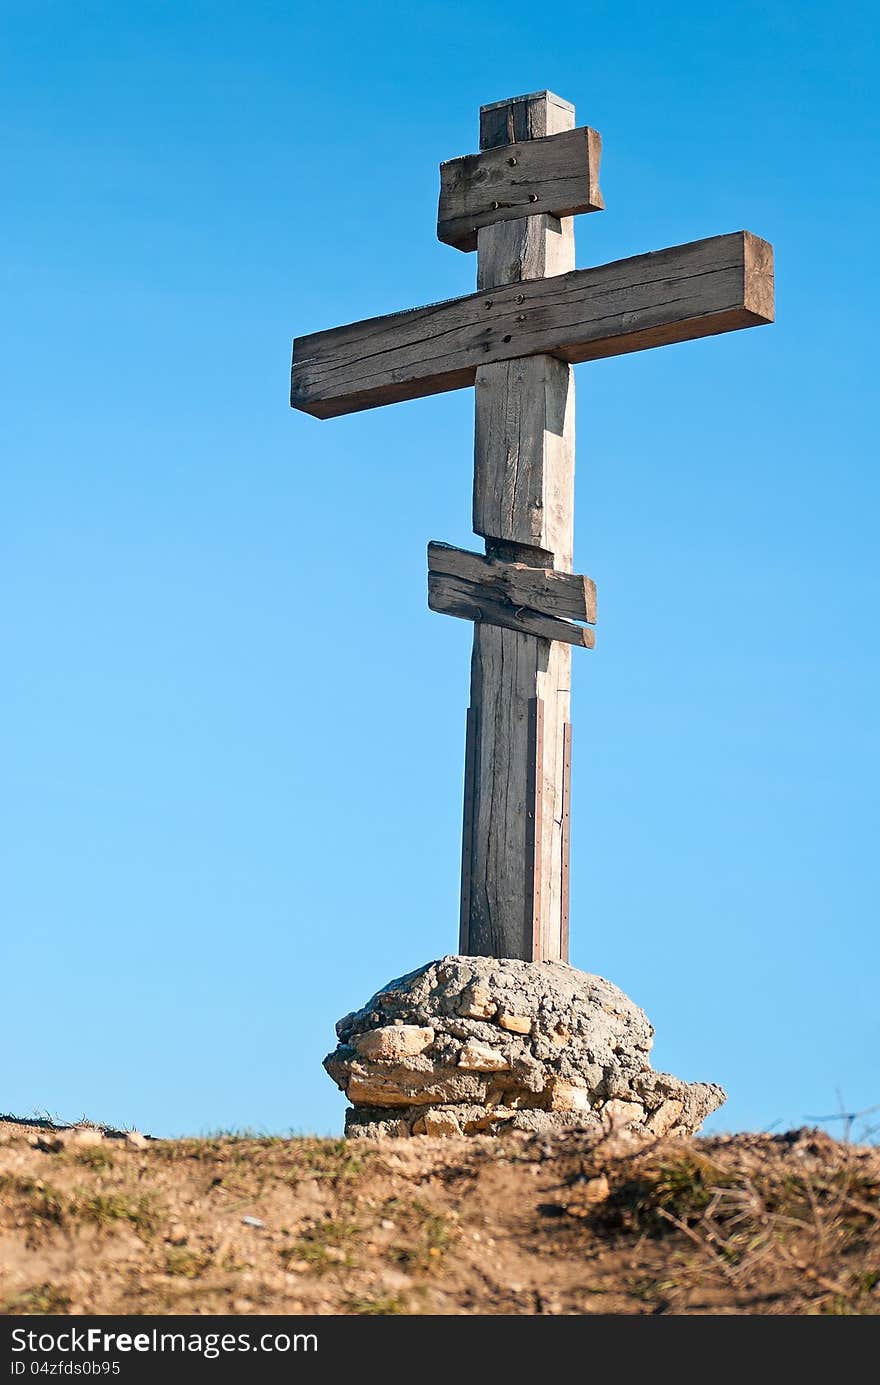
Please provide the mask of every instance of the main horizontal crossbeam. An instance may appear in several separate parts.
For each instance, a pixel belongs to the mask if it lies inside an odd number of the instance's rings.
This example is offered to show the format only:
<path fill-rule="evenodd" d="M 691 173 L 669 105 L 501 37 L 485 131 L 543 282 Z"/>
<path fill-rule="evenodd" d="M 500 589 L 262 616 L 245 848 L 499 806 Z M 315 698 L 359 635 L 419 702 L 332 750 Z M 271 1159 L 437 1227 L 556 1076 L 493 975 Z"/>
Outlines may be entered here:
<path fill-rule="evenodd" d="M 515 283 L 414 310 L 373 319 L 295 339 L 290 393 L 292 407 L 325 418 L 472 385 L 479 365 L 543 353 L 575 363 L 697 338 L 770 322 L 773 318 L 773 247 L 747 231 L 740 231 L 549 278 Z"/>

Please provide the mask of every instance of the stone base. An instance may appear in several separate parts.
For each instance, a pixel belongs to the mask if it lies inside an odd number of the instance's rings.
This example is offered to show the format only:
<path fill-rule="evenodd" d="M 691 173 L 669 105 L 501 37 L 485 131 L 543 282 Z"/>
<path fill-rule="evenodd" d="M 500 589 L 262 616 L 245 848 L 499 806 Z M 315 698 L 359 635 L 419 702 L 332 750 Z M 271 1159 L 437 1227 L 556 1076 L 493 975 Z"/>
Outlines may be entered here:
<path fill-rule="evenodd" d="M 612 983 L 560 963 L 448 956 L 389 984 L 360 1010 L 346 1016 L 336 1026 L 339 1043 L 323 1064 L 353 1105 L 346 1115 L 346 1136 L 357 1138 L 499 1134 L 508 1129 L 532 1131 L 631 1129 L 655 1135 L 692 1134 L 725 1099 L 724 1089 L 714 1084 L 689 1083 L 651 1069 L 649 1057 L 654 1031 L 645 1014 Z"/>

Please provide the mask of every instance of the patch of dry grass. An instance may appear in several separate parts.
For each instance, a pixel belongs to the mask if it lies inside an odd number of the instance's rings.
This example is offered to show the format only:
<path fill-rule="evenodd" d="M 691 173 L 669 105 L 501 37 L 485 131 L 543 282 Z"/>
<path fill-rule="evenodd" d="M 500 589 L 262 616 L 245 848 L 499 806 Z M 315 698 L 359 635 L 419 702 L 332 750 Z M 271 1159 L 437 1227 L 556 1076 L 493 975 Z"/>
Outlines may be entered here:
<path fill-rule="evenodd" d="M 818 1132 L 650 1143 L 582 1134 L 375 1143 L 217 1135 L 204 1140 L 158 1141 L 144 1147 L 121 1138 L 90 1145 L 0 1123 L 0 1231 L 4 1245 L 0 1290 L 1 1313 L 352 1313 L 357 1315 L 579 1313 L 774 1313 L 860 1315 L 880 1312 L 880 1150 L 837 1142 Z"/>

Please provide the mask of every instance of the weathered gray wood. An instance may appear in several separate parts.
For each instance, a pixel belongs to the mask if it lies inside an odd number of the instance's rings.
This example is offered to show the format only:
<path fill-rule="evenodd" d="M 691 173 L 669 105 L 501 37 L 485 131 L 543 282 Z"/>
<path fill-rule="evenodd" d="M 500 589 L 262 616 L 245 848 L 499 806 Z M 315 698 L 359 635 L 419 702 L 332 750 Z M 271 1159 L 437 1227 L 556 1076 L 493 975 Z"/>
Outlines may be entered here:
<path fill-rule="evenodd" d="M 480 150 L 513 143 L 538 139 L 575 127 L 575 106 L 547 89 L 482 105 L 480 109 Z"/>
<path fill-rule="evenodd" d="M 567 958 L 569 953 L 569 910 L 570 878 L 570 808 L 571 786 L 572 732 L 571 723 L 565 723 L 563 727 L 562 806 L 561 835 L 561 939 L 560 948 L 562 956 Z"/>
<path fill-rule="evenodd" d="M 478 231 L 478 261 L 477 288 L 482 289 L 565 273 L 574 269 L 574 219 L 543 214 L 507 223 L 498 223 Z M 572 130 L 575 124 L 575 107 L 554 94 L 546 91 L 480 107 L 480 149 L 486 150 L 516 142 L 535 140 Z"/>
<path fill-rule="evenodd" d="M 595 637 L 592 629 L 525 607 L 518 607 L 488 585 L 476 584 L 456 577 L 430 572 L 428 576 L 428 602 L 430 609 L 440 613 L 503 627 L 523 634 L 591 649 L 595 646 Z"/>
<path fill-rule="evenodd" d="M 596 583 L 588 577 L 567 572 L 527 566 L 521 563 L 503 561 L 432 540 L 427 546 L 428 572 L 448 576 L 484 590 L 487 595 L 506 602 L 515 608 L 526 608 L 548 616 L 596 624 Z"/>
<path fill-rule="evenodd" d="M 474 855 L 473 835 L 476 780 L 475 763 L 478 732 L 478 715 L 475 708 L 469 706 L 466 717 L 466 734 L 462 837 L 460 899 L 459 950 L 460 955 L 468 955 L 471 887 L 471 865 Z"/>
<path fill-rule="evenodd" d="M 479 366 L 547 352 L 572 364 L 767 323 L 773 318 L 772 247 L 749 232 L 736 232 L 592 268 L 501 286 L 428 307 L 361 322 L 295 340 L 290 403 L 295 407 L 324 418 L 473 384 Z"/>
<path fill-rule="evenodd" d="M 574 378 L 571 366 L 550 356 L 540 355 L 478 368 L 475 385 L 476 406 L 473 529 L 487 539 L 525 544 L 553 555 L 556 569 L 570 569 L 572 561 L 572 518 L 574 502 Z"/>
<path fill-rule="evenodd" d="M 563 720 L 569 699 L 570 646 L 527 636 L 487 624 L 475 625 L 471 678 L 471 708 L 477 729 L 471 772 L 466 782 L 474 784 L 475 794 L 467 884 L 469 895 L 466 950 L 469 954 L 520 957 L 526 960 L 565 958 L 562 924 Z M 540 920 L 532 935 L 526 938 L 522 926 L 537 868 L 542 882 Z M 536 764 L 529 730 L 530 708 L 537 699 L 542 704 L 543 730 L 540 761 Z M 542 826 L 536 840 L 527 817 L 535 783 L 541 782 Z"/>
<path fill-rule="evenodd" d="M 487 551 L 502 547 L 505 559 L 570 571 L 572 564 L 574 492 L 574 376 L 570 365 L 545 354 L 478 367 L 475 383 L 476 407 L 473 528 L 486 539 Z M 478 286 L 486 288 L 570 272 L 575 266 L 574 219 L 538 216 L 483 228 L 479 233 Z M 551 93 L 545 92 L 480 109 L 481 148 L 561 134 L 574 128 L 574 106 Z M 551 659 L 569 659 L 568 650 L 551 650 Z"/>
<path fill-rule="evenodd" d="M 463 251 L 476 251 L 478 228 L 545 212 L 559 218 L 604 209 L 599 182 L 601 135 L 587 126 L 519 144 L 500 146 L 440 164 L 441 187 L 438 214 L 438 239 Z"/>
<path fill-rule="evenodd" d="M 477 290 L 489 289 L 503 283 L 513 283 L 561 274 L 574 267 L 569 242 L 573 244 L 573 218 L 560 219 L 547 215 L 505 222 L 479 230 Z"/>
<path fill-rule="evenodd" d="M 471 708 L 476 739 L 472 754 L 471 858 L 462 872 L 469 894 L 467 930 L 469 952 L 534 959 L 568 958 L 562 927 L 562 855 L 564 726 L 569 718 L 571 646 L 480 622 L 475 625 L 471 678 Z M 475 529 L 486 537 L 487 551 L 506 559 L 565 572 L 572 566 L 574 446 L 574 384 L 571 366 L 543 354 L 481 367 L 476 371 Z M 478 283 L 482 289 L 521 282 L 574 269 L 574 219 L 541 215 L 480 228 L 478 236 Z M 555 134 L 574 126 L 574 108 L 545 92 L 481 110 L 481 147 Z"/>
<path fill-rule="evenodd" d="M 544 901 L 543 853 L 541 847 L 545 829 L 544 776 L 542 770 L 544 758 L 544 700 L 537 695 L 530 703 L 527 730 L 528 795 L 526 801 L 526 855 L 529 871 L 524 902 L 524 923 L 523 940 L 527 956 L 538 960 L 542 955 L 542 945 Z"/>
<path fill-rule="evenodd" d="M 432 605 L 475 620 L 465 773 L 460 944 L 462 952 L 528 958 L 567 958 L 571 735 L 569 719 L 571 648 L 558 629 L 578 629 L 583 644 L 593 636 L 560 615 L 553 601 L 570 599 L 572 576 L 574 401 L 571 364 L 769 322 L 773 316 L 773 248 L 745 231 L 575 272 L 573 215 L 524 214 L 522 205 L 498 195 L 498 185 L 510 188 L 515 170 L 531 179 L 539 202 L 564 214 L 579 206 L 549 184 L 565 180 L 567 165 L 548 171 L 547 153 L 525 147 L 544 140 L 552 161 L 580 137 L 556 139 L 574 128 L 574 108 L 550 92 L 537 92 L 481 108 L 480 155 L 446 175 L 446 232 L 478 247 L 477 294 L 301 338 L 295 342 L 290 403 L 322 418 L 474 384 L 476 402 L 474 527 L 486 540 L 486 558 L 446 548 L 430 573 Z M 513 604 L 525 593 L 531 603 L 539 582 L 540 607 Z M 576 601 L 589 610 L 590 591 L 582 584 Z M 485 181 L 503 175 L 489 201 Z M 529 577 L 510 574 L 517 563 Z M 587 198 L 602 200 L 596 185 Z"/>

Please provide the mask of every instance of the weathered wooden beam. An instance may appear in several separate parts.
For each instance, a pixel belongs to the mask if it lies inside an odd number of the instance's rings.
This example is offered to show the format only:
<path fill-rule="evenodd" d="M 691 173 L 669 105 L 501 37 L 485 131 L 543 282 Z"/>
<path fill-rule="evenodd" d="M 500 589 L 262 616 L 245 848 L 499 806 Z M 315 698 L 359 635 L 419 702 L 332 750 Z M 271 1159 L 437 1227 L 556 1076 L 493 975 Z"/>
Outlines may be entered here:
<path fill-rule="evenodd" d="M 595 638 L 592 629 L 525 607 L 516 607 L 490 586 L 468 582 L 459 578 L 432 572 L 428 574 L 428 605 L 436 612 L 502 627 L 519 633 L 590 649 L 594 648 Z"/>
<path fill-rule="evenodd" d="M 488 289 L 499 285 L 564 273 L 574 269 L 574 219 L 542 214 L 479 228 L 478 235 L 477 289 Z M 545 90 L 508 100 L 482 105 L 480 109 L 480 149 L 484 151 L 504 145 L 536 140 L 575 129 L 575 107 L 554 93 Z"/>
<path fill-rule="evenodd" d="M 468 584 L 496 600 L 504 601 L 515 610 L 523 608 L 563 620 L 573 620 L 596 624 L 596 584 L 588 577 L 554 569 L 530 567 L 522 563 L 508 562 L 431 540 L 427 548 L 429 574 L 449 577 Z"/>
<path fill-rule="evenodd" d="M 549 641 L 481 621 L 474 624 L 469 723 L 474 743 L 466 765 L 462 884 L 462 951 L 532 960 L 568 960 L 562 920 L 567 913 L 563 859 L 565 840 L 564 728 L 569 719 L 572 646 L 559 640 Z M 478 366 L 475 383 L 474 529 L 487 538 L 487 552 L 528 565 L 570 571 L 572 564 L 574 451 L 574 383 L 572 367 L 545 354 Z M 574 219 L 542 214 L 489 225 L 478 231 L 477 288 L 488 290 L 570 272 L 575 268 Z M 540 92 L 480 108 L 480 147 L 484 149 L 558 134 L 575 127 L 575 107 L 549 92 Z"/>
<path fill-rule="evenodd" d="M 442 163 L 440 167 L 441 186 L 438 213 L 437 238 L 463 251 L 477 250 L 478 228 L 545 212 L 559 218 L 605 208 L 599 185 L 601 135 L 587 126 L 519 144 L 509 144 Z"/>
<path fill-rule="evenodd" d="M 473 499 L 473 529 L 489 541 L 529 545 L 552 555 L 548 563 L 527 555 L 528 565 L 570 569 L 572 564 L 574 485 L 574 436 L 575 387 L 573 367 L 551 356 L 543 354 L 478 367 L 475 382 L 475 457 Z M 498 233 L 507 227 L 488 228 Z"/>
<path fill-rule="evenodd" d="M 512 143 L 538 139 L 575 127 L 575 106 L 547 89 L 538 91 L 480 105 L 479 119 L 480 149 L 484 150 Z"/>
<path fill-rule="evenodd" d="M 544 279 L 508 283 L 451 301 L 312 334 L 295 340 L 291 384 L 291 404 L 322 419 L 473 384 L 478 366 L 547 352 L 572 364 L 772 322 L 773 316 L 773 247 L 753 234 L 741 231 Z"/>

